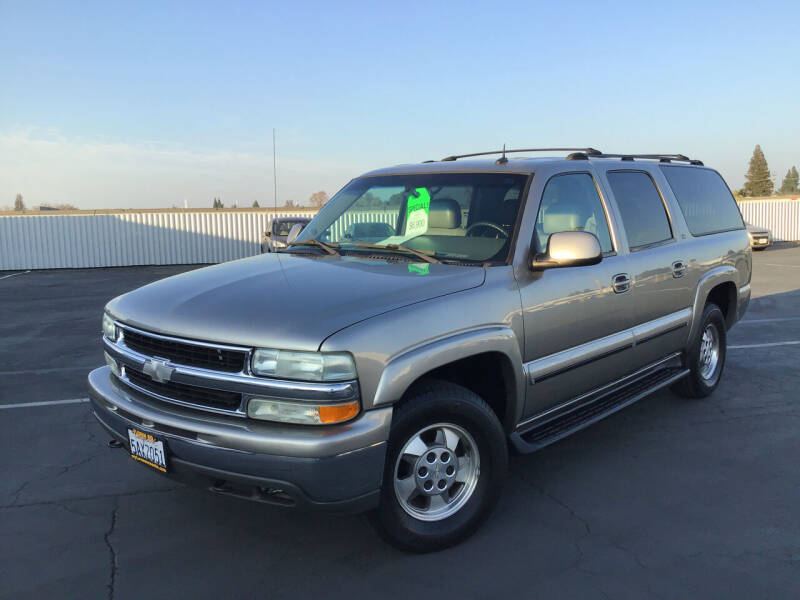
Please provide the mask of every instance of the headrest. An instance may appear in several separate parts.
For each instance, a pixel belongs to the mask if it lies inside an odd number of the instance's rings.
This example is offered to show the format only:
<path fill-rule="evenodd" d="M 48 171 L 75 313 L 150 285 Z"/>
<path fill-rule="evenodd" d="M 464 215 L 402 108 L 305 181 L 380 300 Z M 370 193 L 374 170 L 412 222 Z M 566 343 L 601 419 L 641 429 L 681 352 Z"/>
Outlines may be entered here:
<path fill-rule="evenodd" d="M 559 210 L 558 204 L 548 208 L 544 214 L 542 220 L 542 229 L 543 233 L 548 234 L 564 231 L 570 231 L 575 230 L 580 226 L 579 219 L 575 212 L 567 210 L 565 211 Z"/>
<path fill-rule="evenodd" d="M 461 223 L 461 208 L 456 200 L 449 198 L 439 198 L 431 200 L 430 205 L 428 227 L 433 228 L 452 229 L 460 227 Z"/>
<path fill-rule="evenodd" d="M 389 224 L 380 222 L 375 222 L 373 223 L 354 223 L 350 226 L 351 228 L 350 232 L 355 239 L 389 237 L 395 233 Z"/>

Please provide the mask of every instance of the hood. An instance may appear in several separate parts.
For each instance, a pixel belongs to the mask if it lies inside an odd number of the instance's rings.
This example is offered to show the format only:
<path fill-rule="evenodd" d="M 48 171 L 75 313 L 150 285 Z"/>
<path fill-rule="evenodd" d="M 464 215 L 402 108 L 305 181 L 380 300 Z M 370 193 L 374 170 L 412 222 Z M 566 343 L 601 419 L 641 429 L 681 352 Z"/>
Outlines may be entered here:
<path fill-rule="evenodd" d="M 281 254 L 264 254 L 258 256 L 195 270 L 152 283 L 112 300 L 107 307 L 112 316 L 122 322 L 148 331 L 193 339 L 247 346 L 273 347 L 302 350 L 316 350 L 327 336 L 354 323 L 403 306 L 482 285 L 486 276 L 483 268 L 438 264 L 422 264 L 361 259 L 350 257 L 330 257 Z"/>
<path fill-rule="evenodd" d="M 765 228 L 751 225 L 747 223 L 746 228 L 747 232 L 753 234 L 769 234 L 769 230 Z"/>

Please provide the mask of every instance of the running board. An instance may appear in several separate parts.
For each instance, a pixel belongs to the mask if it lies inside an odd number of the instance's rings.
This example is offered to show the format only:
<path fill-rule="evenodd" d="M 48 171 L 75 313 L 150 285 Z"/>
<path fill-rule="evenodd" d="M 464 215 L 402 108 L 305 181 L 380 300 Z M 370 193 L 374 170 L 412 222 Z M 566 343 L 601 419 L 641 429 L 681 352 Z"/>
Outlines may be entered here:
<path fill-rule="evenodd" d="M 588 426 L 628 406 L 660 389 L 672 384 L 688 374 L 690 370 L 679 367 L 668 367 L 661 369 L 611 391 L 586 404 L 522 431 L 514 432 L 510 437 L 515 449 L 522 453 L 531 453 L 559 440 Z"/>

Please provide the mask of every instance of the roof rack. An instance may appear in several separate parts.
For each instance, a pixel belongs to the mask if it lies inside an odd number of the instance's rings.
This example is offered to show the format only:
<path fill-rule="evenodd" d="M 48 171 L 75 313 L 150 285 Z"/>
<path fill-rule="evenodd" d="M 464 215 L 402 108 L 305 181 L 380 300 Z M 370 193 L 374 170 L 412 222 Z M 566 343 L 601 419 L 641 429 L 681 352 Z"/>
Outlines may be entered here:
<path fill-rule="evenodd" d="M 702 161 L 690 158 L 682 154 L 609 154 L 590 147 L 586 148 L 536 148 L 507 150 L 505 146 L 502 150 L 482 152 L 458 155 L 451 155 L 440 160 L 444 161 L 455 161 L 459 159 L 496 154 L 503 154 L 495 163 L 502 164 L 509 162 L 505 154 L 510 153 L 535 152 L 571 152 L 566 158 L 570 160 L 586 160 L 590 158 L 615 158 L 624 161 L 632 161 L 636 159 L 657 160 L 662 163 L 679 162 L 686 162 L 692 165 L 705 166 Z"/>
<path fill-rule="evenodd" d="M 601 151 L 591 148 L 534 148 L 526 149 L 506 150 L 505 148 L 501 150 L 481 152 L 459 155 L 454 155 L 443 158 L 442 161 L 455 161 L 462 158 L 499 154 L 504 155 L 498 160 L 502 163 L 507 162 L 505 158 L 505 153 L 536 152 L 581 152 L 593 156 L 601 155 Z"/>
<path fill-rule="evenodd" d="M 692 165 L 705 166 L 702 161 L 690 158 L 682 154 L 611 154 L 599 153 L 601 154 L 591 156 L 591 158 L 616 158 L 625 161 L 632 161 L 636 159 L 658 160 L 659 162 L 668 163 L 675 161 L 680 162 L 686 162 Z"/>

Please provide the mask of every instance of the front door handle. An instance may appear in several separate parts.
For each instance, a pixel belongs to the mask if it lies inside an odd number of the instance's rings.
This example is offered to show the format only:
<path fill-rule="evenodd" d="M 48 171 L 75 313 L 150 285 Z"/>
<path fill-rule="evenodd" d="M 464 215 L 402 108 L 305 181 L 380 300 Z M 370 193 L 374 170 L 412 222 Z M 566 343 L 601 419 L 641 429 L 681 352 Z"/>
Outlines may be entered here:
<path fill-rule="evenodd" d="M 677 261 L 672 264 L 672 272 L 674 278 L 679 278 L 685 275 L 687 268 L 686 264 L 682 261 Z"/>
<path fill-rule="evenodd" d="M 630 288 L 631 281 L 629 275 L 626 273 L 622 273 L 613 276 L 612 281 L 612 286 L 615 293 L 622 293 L 627 292 Z"/>

